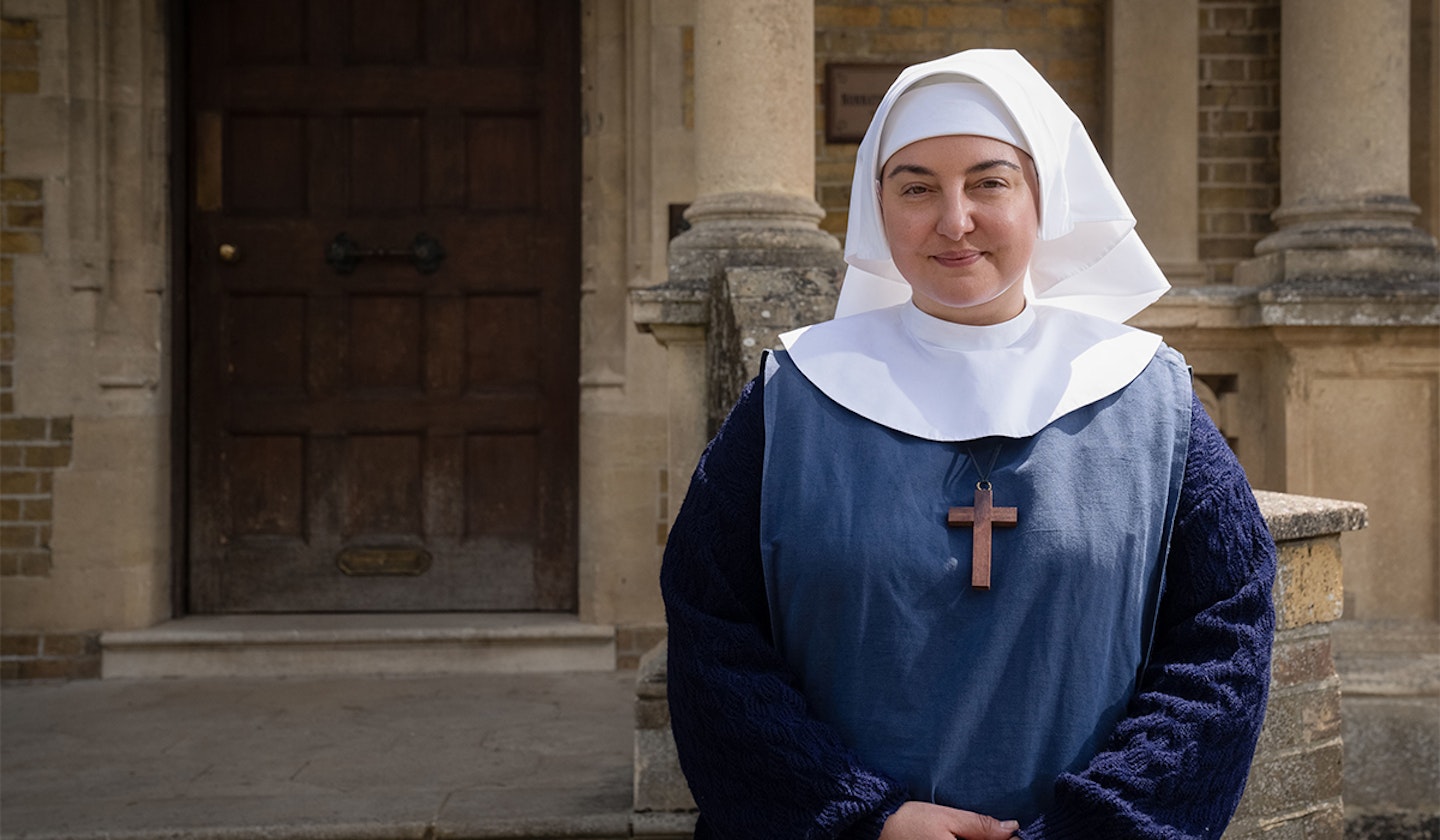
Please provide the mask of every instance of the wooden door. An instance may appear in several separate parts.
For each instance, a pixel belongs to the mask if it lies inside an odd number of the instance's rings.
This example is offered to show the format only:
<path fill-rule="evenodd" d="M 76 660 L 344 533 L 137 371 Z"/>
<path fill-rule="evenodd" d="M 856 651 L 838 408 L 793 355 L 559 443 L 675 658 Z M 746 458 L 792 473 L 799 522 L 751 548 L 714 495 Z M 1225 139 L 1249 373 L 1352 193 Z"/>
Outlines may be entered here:
<path fill-rule="evenodd" d="M 190 5 L 189 67 L 191 144 L 188 291 L 189 515 L 190 609 L 199 612 L 331 611 L 568 610 L 575 606 L 579 250 L 578 5 L 574 0 L 201 0 Z"/>

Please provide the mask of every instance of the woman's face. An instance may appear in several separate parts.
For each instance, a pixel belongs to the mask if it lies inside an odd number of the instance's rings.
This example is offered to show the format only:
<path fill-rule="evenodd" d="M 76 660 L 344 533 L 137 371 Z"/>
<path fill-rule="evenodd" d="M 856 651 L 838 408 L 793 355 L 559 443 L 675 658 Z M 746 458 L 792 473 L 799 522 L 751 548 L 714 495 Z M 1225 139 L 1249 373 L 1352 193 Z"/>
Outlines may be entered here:
<path fill-rule="evenodd" d="M 1037 239 L 1038 216 L 1034 168 L 1029 156 L 1005 142 L 972 135 L 948 135 L 917 141 L 895 152 L 881 172 L 880 199 L 884 228 L 896 267 L 911 286 L 914 304 L 927 314 L 953 322 L 975 325 L 997 324 L 1018 315 L 1024 308 L 1023 279 Z"/>

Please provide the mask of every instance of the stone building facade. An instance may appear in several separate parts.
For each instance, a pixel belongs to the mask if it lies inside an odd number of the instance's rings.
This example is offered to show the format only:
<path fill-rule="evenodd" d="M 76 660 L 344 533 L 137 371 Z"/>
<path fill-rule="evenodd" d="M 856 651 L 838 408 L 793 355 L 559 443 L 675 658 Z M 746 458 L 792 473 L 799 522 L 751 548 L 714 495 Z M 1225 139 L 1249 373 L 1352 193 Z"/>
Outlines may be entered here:
<path fill-rule="evenodd" d="M 574 349 L 573 429 L 561 515 L 571 517 L 569 597 L 563 609 L 431 614 L 423 602 L 349 614 L 340 629 L 311 614 L 196 611 L 192 575 L 197 503 L 194 356 L 206 336 L 190 337 L 205 196 L 207 117 L 189 88 L 197 12 L 182 0 L 5 0 L 0 42 L 0 412 L 0 673 L 7 679 L 164 672 L 207 657 L 209 672 L 346 662 L 341 637 L 393 646 L 395 663 L 418 660 L 399 638 L 427 646 L 431 667 L 452 667 L 476 646 L 519 646 L 494 660 L 508 667 L 632 665 L 664 635 L 656 575 L 665 536 L 697 454 L 746 364 L 720 363 L 764 348 L 785 325 L 821 316 L 838 267 L 855 143 L 826 139 L 827 71 L 838 65 L 901 65 L 970 47 L 1016 47 L 1050 78 L 1091 130 L 1176 291 L 1136 320 L 1183 351 L 1195 367 L 1197 387 L 1258 488 L 1365 502 L 1371 526 L 1345 537 L 1345 620 L 1336 625 L 1336 656 L 1346 688 L 1347 812 L 1355 827 L 1432 825 L 1439 810 L 1434 721 L 1440 690 L 1440 311 L 1435 244 L 1440 212 L 1440 2 L 1428 0 L 585 0 L 553 7 L 573 16 L 577 129 L 559 145 L 576 162 L 574 324 L 542 338 Z M 333 14 L 338 32 L 386 61 L 398 60 L 357 21 L 384 3 L 302 2 L 313 32 Z M 242 646 L 282 637 L 315 642 L 305 656 L 214 651 L 220 637 Z M 1383 755 L 1420 738 L 1421 772 L 1391 779 Z M 482 6 L 520 21 L 528 4 L 497 2 Z M 417 43 L 446 38 L 443 30 L 419 23 Z M 209 653 L 177 653 L 181 637 Z"/>

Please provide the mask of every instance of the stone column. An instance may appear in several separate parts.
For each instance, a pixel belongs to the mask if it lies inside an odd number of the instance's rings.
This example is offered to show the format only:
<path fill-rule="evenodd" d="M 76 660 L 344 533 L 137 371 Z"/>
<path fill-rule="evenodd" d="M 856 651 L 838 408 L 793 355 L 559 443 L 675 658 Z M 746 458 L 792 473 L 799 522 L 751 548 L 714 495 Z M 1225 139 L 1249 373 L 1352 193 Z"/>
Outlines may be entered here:
<path fill-rule="evenodd" d="M 813 0 L 696 0 L 695 89 L 696 196 L 685 215 L 691 227 L 670 243 L 668 282 L 631 293 L 635 323 L 666 345 L 668 355 L 671 486 L 684 487 L 708 436 L 738 394 L 739 386 L 757 372 L 746 361 L 745 349 L 773 345 L 775 333 L 794 325 L 773 325 L 775 308 L 758 305 L 753 318 L 732 306 L 732 297 L 755 285 L 753 269 L 767 269 L 763 286 L 799 295 L 831 285 L 811 271 L 837 275 L 843 264 L 838 242 L 817 226 L 824 213 L 814 198 L 815 80 Z M 697 406 L 704 423 L 695 424 Z"/>
<path fill-rule="evenodd" d="M 1198 107 L 1198 0 L 1111 0 L 1107 22 L 1108 64 L 1107 73 L 1108 100 L 1107 131 L 1112 174 L 1136 218 L 1137 231 L 1172 283 L 1179 285 L 1200 284 L 1206 275 L 1198 254 L 1198 184 L 1197 163 Z"/>
<path fill-rule="evenodd" d="M 1406 0 L 1285 0 L 1282 6 L 1281 205 L 1272 215 L 1279 229 L 1256 245 L 1257 259 L 1244 264 L 1236 276 L 1245 282 L 1330 285 L 1338 278 L 1383 287 L 1423 278 L 1431 284 L 1440 273 L 1434 239 L 1412 224 L 1419 210 L 1409 197 L 1409 109 L 1410 3 Z"/>
<path fill-rule="evenodd" d="M 814 0 L 698 0 L 695 33 L 695 108 L 697 197 L 686 215 L 693 228 L 673 245 L 678 252 L 721 248 L 835 250 L 836 240 L 817 229 L 823 212 L 814 199 Z"/>

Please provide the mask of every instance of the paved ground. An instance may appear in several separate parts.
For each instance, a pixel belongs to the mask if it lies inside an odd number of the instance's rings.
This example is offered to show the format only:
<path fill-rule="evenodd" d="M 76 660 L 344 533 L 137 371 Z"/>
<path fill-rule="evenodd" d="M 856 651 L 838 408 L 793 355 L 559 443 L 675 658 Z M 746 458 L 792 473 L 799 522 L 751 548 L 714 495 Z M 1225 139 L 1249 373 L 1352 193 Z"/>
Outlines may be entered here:
<path fill-rule="evenodd" d="M 0 691 L 0 836 L 7 838 L 255 838 L 313 840 L 467 837 L 627 837 L 631 805 L 634 674 L 602 673 L 392 678 L 115 680 L 4 686 Z"/>

